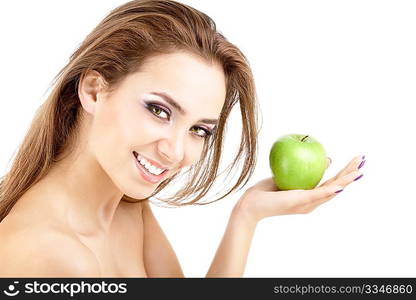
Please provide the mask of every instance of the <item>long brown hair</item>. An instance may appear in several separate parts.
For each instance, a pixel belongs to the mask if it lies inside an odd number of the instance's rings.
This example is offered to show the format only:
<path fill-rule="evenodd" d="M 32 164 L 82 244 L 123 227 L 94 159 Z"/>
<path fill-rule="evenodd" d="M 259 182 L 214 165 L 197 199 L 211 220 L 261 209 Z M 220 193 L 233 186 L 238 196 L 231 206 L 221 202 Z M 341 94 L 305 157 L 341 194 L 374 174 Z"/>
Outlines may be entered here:
<path fill-rule="evenodd" d="M 188 170 L 189 182 L 178 192 L 164 201 L 176 206 L 194 204 L 208 204 L 223 198 L 232 192 L 244 186 L 252 175 L 256 161 L 257 149 L 257 108 L 254 81 L 248 61 L 240 50 L 217 31 L 214 21 L 207 15 L 189 6 L 174 1 L 156 0 L 136 0 L 123 4 L 110 12 L 85 39 L 76 51 L 72 54 L 68 63 L 56 76 L 53 81 L 53 87 L 45 102 L 39 107 L 11 166 L 9 172 L 2 177 L 0 184 L 0 221 L 4 219 L 18 199 L 32 186 L 46 175 L 52 164 L 60 160 L 61 154 L 66 151 L 77 132 L 81 108 L 77 90 L 79 82 L 90 69 L 100 73 L 106 81 L 109 90 L 114 89 L 126 75 L 136 72 L 147 58 L 153 55 L 185 50 L 196 54 L 210 62 L 216 62 L 222 66 L 226 79 L 226 98 L 216 131 L 205 144 L 202 159 Z M 243 161 L 243 166 L 239 177 L 223 195 L 210 202 L 198 202 L 209 190 L 217 178 L 227 120 L 233 107 L 238 102 L 240 107 L 242 123 L 241 141 L 235 157 L 227 169 L 230 173 Z M 176 175 L 161 183 L 149 198 L 156 195 L 174 179 Z M 138 201 L 124 194 L 122 200 L 132 202 Z M 183 201 L 191 195 L 196 195 L 190 202 Z"/>

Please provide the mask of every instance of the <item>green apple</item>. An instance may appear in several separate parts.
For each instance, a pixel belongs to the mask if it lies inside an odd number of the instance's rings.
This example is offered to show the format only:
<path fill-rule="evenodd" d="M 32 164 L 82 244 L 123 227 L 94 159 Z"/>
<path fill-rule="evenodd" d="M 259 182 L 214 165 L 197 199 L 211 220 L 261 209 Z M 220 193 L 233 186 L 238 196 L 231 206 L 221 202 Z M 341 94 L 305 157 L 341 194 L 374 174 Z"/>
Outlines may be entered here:
<path fill-rule="evenodd" d="M 314 138 L 308 135 L 300 134 L 289 134 L 280 137 L 276 140 L 271 149 L 269 157 L 270 167 L 273 174 L 273 180 L 279 190 L 308 189 L 313 189 L 321 180 L 326 169 L 327 163 L 327 158 L 325 150 L 321 144 Z"/>

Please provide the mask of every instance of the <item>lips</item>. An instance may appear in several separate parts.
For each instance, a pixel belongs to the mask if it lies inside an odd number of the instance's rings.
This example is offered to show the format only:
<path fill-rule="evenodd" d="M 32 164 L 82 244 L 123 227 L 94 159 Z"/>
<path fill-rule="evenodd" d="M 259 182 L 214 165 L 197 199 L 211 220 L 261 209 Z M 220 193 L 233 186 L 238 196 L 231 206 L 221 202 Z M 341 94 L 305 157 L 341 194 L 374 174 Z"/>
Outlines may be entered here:
<path fill-rule="evenodd" d="M 138 161 L 137 156 L 138 158 L 138 154 L 137 152 L 133 152 L 135 162 L 136 166 L 139 171 L 139 173 L 143 179 L 150 183 L 155 184 L 159 182 L 165 178 L 169 170 L 164 168 L 163 167 L 164 171 L 158 175 L 153 174 L 149 171 Z M 146 158 L 144 159 L 148 160 L 152 165 L 154 161 L 149 160 Z M 160 164 L 155 163 L 155 166 L 158 166 Z M 140 156 L 144 158 L 141 154 Z"/>
<path fill-rule="evenodd" d="M 160 169 L 165 170 L 170 168 L 165 167 L 154 161 L 142 155 L 139 155 L 144 158 L 154 166 Z M 137 160 L 139 154 L 135 151 L 133 151 L 133 153 Z"/>

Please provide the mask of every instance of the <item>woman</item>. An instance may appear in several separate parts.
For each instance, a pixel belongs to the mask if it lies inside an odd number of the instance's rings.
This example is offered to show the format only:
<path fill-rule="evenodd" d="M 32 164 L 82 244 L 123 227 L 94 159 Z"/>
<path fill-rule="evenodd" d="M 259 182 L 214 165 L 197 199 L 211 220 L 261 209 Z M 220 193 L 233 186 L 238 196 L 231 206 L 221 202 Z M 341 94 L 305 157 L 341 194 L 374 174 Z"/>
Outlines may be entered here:
<path fill-rule="evenodd" d="M 244 186 L 254 170 L 257 147 L 257 124 L 254 80 L 248 63 L 242 52 L 216 31 L 215 24 L 208 16 L 188 6 L 172 1 L 151 1 L 130 1 L 113 10 L 87 37 L 58 75 L 53 90 L 38 111 L 9 171 L 3 178 L 0 188 L 0 276 L 8 277 L 183 277 L 183 272 L 173 250 L 153 214 L 148 202 L 181 175 L 189 175 L 188 183 L 172 197 L 163 200 L 172 205 L 207 204 L 200 201 L 207 193 L 217 177 L 227 119 L 234 104 L 239 103 L 243 128 L 239 151 L 230 165 L 230 173 L 242 160 L 243 167 L 235 183 L 217 201 Z M 358 169 L 363 160 L 361 156 L 355 158 L 335 176 L 313 190 L 277 191 L 270 177 L 245 190 L 232 211 L 223 239 L 207 273 L 208 277 L 242 277 L 256 224 L 263 218 L 286 214 L 307 213 L 331 198 L 362 174 Z"/>

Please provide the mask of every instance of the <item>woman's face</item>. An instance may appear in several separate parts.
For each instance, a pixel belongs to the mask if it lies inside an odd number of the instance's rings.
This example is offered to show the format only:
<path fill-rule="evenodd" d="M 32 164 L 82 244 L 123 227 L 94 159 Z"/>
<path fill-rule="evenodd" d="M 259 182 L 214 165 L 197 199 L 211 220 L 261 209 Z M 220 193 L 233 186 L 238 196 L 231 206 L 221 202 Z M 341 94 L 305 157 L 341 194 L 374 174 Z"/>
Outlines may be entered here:
<path fill-rule="evenodd" d="M 224 72 L 218 64 L 211 65 L 192 54 L 180 52 L 176 53 L 156 56 L 147 60 L 140 71 L 127 76 L 111 94 L 98 93 L 95 105 L 89 139 L 89 147 L 99 164 L 121 191 L 128 196 L 135 198 L 144 198 L 149 196 L 162 181 L 178 172 L 182 168 L 194 164 L 200 159 L 205 140 L 213 129 L 218 119 L 225 100 L 226 90 Z"/>

